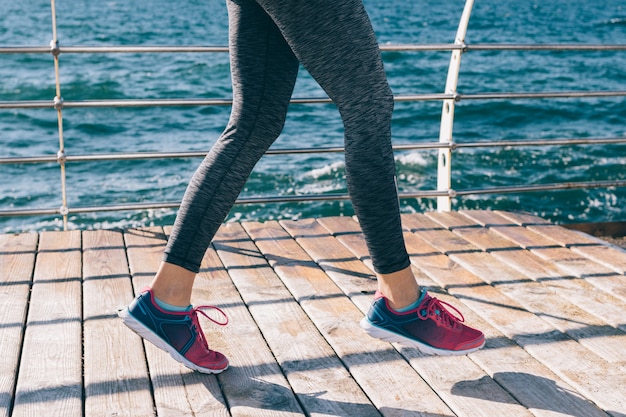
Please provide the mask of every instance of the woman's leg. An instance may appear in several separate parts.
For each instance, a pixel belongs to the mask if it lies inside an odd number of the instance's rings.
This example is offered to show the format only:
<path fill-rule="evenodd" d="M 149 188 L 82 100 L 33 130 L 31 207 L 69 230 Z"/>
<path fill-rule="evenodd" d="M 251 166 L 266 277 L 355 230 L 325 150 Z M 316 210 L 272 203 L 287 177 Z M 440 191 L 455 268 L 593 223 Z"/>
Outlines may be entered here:
<path fill-rule="evenodd" d="M 233 89 L 233 106 L 231 116 L 227 127 L 194 175 L 186 191 L 165 252 L 164 260 L 152 284 L 156 297 L 175 305 L 188 305 L 193 280 L 211 240 L 236 200 L 254 166 L 281 132 L 297 75 L 298 62 L 275 24 L 253 0 L 228 0 L 229 24 L 229 40 Z"/>
<path fill-rule="evenodd" d="M 187 190 L 161 265 L 150 288 L 142 290 L 126 309 L 121 310 L 119 314 L 125 324 L 142 337 L 167 352 L 175 359 L 191 369 L 205 373 L 220 373 L 229 367 L 228 359 L 221 353 L 210 349 L 199 322 L 197 311 L 220 308 L 206 306 L 192 307 L 190 301 L 193 282 L 203 256 L 212 238 L 238 195 L 254 165 L 279 134 L 282 129 L 298 69 L 297 61 L 270 18 L 251 0 L 228 0 L 230 40 L 234 100 L 232 114 L 227 128 L 195 174 Z M 222 322 L 211 319 L 218 325 L 226 325 L 227 319 Z"/>
<path fill-rule="evenodd" d="M 379 279 L 379 287 L 395 306 L 404 307 L 417 299 L 418 287 L 410 268 L 401 228 L 390 127 L 393 108 L 393 98 L 383 66 L 377 41 L 368 16 L 360 0 L 325 1 L 321 0 L 257 0 L 274 20 L 297 57 L 335 103 L 340 111 L 345 126 L 346 166 L 348 189 Z"/>

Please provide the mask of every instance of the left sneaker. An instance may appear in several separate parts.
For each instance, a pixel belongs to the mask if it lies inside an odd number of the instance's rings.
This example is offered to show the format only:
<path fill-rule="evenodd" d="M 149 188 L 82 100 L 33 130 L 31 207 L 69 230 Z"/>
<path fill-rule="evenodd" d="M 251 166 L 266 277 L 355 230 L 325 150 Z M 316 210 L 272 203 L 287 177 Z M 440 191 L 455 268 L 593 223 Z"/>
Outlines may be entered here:
<path fill-rule="evenodd" d="M 184 312 L 173 312 L 164 310 L 156 304 L 151 288 L 146 286 L 128 307 L 118 312 L 124 323 L 128 327 L 144 339 L 149 341 L 159 348 L 169 353 L 173 358 L 187 367 L 198 372 L 214 374 L 219 373 L 228 368 L 229 363 L 226 357 L 219 352 L 209 349 L 205 336 L 200 326 L 197 314 L 200 313 L 219 326 L 228 324 L 228 319 L 221 309 L 213 306 L 199 306 Z M 213 309 L 222 314 L 225 320 L 220 322 L 210 317 L 202 311 L 206 309 Z"/>
<path fill-rule="evenodd" d="M 464 355 L 476 351 L 485 345 L 485 335 L 479 330 L 470 327 L 464 324 L 464 319 L 461 313 L 451 305 L 435 298 L 426 293 L 418 307 L 409 311 L 400 313 L 390 308 L 388 301 L 381 293 L 377 292 L 373 303 L 367 315 L 361 321 L 361 326 L 370 336 L 390 342 L 395 342 L 420 349 L 423 353 L 441 355 Z M 455 311 L 460 317 L 454 315 L 447 310 L 446 306 Z"/>

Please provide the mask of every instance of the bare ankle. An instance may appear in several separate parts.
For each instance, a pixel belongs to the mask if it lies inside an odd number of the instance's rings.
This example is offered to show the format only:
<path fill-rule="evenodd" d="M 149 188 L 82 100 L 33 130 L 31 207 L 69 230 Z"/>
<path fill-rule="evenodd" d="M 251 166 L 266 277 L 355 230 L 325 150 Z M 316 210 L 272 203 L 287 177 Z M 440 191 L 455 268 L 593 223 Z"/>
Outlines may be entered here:
<path fill-rule="evenodd" d="M 190 302 L 193 284 L 195 277 L 195 273 L 175 265 L 163 262 L 160 266 L 154 279 L 151 284 L 154 296 L 166 303 L 176 306 L 188 306 Z"/>
<path fill-rule="evenodd" d="M 401 309 L 408 306 L 416 301 L 419 297 L 420 293 L 420 289 L 410 267 L 390 274 L 378 274 L 378 290 L 388 299 L 390 307 L 394 309 Z"/>

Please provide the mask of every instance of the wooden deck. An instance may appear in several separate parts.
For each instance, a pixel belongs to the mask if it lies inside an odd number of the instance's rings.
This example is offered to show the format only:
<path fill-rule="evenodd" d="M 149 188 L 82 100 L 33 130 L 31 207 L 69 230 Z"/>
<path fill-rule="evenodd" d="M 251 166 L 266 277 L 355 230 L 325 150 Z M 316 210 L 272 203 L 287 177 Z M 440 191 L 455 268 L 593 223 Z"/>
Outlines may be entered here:
<path fill-rule="evenodd" d="M 257 223 L 230 223 L 221 229 L 206 257 L 195 286 L 194 303 L 222 306 L 232 322 L 224 328 L 202 322 L 211 346 L 229 355 L 232 368 L 217 376 L 191 372 L 125 328 L 116 315 L 152 277 L 159 262 L 169 228 L 149 228 L 137 230 L 48 232 L 0 236 L 0 416 L 344 416 L 505 417 L 529 416 L 626 417 L 626 252 L 591 237 L 559 227 L 532 216 L 500 212 L 472 211 L 405 215 L 406 239 L 419 282 L 436 296 L 459 307 L 468 322 L 484 330 L 489 340 L 484 350 L 462 357 L 431 357 L 409 349 L 368 338 L 357 325 L 370 303 L 376 285 L 356 221 L 346 218 Z"/>

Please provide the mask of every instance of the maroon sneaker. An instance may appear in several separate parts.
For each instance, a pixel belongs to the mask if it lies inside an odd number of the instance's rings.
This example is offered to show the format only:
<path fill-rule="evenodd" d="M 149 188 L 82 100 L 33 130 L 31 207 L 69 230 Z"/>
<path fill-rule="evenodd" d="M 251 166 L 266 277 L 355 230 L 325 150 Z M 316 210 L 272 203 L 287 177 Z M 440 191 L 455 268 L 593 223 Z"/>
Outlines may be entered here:
<path fill-rule="evenodd" d="M 397 342 L 408 346 L 415 347 L 428 354 L 445 355 L 462 355 L 473 352 L 484 346 L 485 338 L 482 332 L 465 325 L 463 315 L 455 308 L 449 304 L 432 297 L 426 293 L 420 305 L 415 309 L 402 313 L 392 310 L 389 306 L 388 301 L 381 293 L 377 292 L 373 303 L 367 315 L 360 322 L 361 326 L 370 336 L 390 342 Z M 446 306 L 450 308 L 460 316 L 453 315 L 447 310 Z"/>
<path fill-rule="evenodd" d="M 197 313 L 202 314 L 217 325 L 224 325 L 228 324 L 228 318 L 222 310 L 213 306 L 199 306 L 185 312 L 172 312 L 163 310 L 156 304 L 151 288 L 145 287 L 129 306 L 118 313 L 125 325 L 142 337 L 167 352 L 176 360 L 193 370 L 203 373 L 219 373 L 227 369 L 229 363 L 226 357 L 222 354 L 209 348 L 203 332 L 199 324 Z M 202 310 L 213 309 L 219 312 L 225 318 L 224 322 L 220 322 L 210 317 Z"/>

